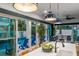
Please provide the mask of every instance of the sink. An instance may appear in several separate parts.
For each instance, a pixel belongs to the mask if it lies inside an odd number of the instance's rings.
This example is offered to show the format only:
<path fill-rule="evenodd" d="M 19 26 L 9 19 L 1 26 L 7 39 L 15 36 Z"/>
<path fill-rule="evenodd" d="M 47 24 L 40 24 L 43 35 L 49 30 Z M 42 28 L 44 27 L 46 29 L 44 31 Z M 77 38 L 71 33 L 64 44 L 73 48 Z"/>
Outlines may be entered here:
<path fill-rule="evenodd" d="M 71 51 L 63 50 L 59 50 L 59 53 L 58 51 L 57 56 L 73 56 L 73 53 Z"/>

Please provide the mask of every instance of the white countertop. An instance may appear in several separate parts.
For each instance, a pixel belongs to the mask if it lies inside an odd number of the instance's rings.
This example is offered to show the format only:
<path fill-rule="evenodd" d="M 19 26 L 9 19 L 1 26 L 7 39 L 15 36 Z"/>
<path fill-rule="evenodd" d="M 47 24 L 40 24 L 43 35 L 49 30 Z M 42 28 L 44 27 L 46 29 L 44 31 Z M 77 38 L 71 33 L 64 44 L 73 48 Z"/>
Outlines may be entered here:
<path fill-rule="evenodd" d="M 76 45 L 71 43 L 64 43 L 65 45 L 65 47 L 62 47 L 62 45 L 59 41 L 57 44 L 58 49 L 57 47 L 57 53 L 54 52 L 55 49 L 52 50 L 54 51 L 47 53 L 48 52 L 43 52 L 42 49 L 42 47 L 39 48 L 29 53 L 24 55 L 25 56 L 77 56 L 76 49 Z M 55 42 L 49 42 L 54 45 L 55 45 Z"/>

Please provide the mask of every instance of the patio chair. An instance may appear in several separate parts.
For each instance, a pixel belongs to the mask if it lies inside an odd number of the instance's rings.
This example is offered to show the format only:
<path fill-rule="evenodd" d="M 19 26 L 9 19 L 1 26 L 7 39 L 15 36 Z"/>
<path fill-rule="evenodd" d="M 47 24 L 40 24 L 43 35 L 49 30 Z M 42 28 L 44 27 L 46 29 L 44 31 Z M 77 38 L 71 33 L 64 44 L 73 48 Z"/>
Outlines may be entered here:
<path fill-rule="evenodd" d="M 20 38 L 17 40 L 19 40 L 18 44 L 19 42 L 19 48 L 22 50 L 26 49 L 24 48 L 29 48 L 28 43 L 28 38 L 27 40 L 24 36 L 24 38 Z"/>

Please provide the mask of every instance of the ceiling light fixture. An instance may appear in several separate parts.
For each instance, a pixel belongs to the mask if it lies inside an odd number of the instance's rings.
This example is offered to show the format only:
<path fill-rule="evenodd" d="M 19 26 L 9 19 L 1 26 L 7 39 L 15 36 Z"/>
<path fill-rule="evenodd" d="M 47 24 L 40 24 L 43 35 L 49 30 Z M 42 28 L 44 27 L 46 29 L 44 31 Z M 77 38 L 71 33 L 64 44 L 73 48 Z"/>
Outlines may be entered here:
<path fill-rule="evenodd" d="M 48 13 L 45 17 L 45 20 L 48 21 L 56 21 L 56 18 L 54 14 L 52 13 L 51 8 L 51 2 L 50 4 L 49 8 L 50 6 L 50 11 Z"/>
<path fill-rule="evenodd" d="M 45 20 L 48 21 L 56 21 L 56 17 L 55 19 L 54 14 L 51 13 L 53 12 L 47 12 L 49 13 L 45 16 Z"/>
<path fill-rule="evenodd" d="M 34 12 L 38 9 L 37 4 L 33 3 L 14 3 L 14 5 L 13 5 L 15 9 L 16 9 L 23 12 Z"/>

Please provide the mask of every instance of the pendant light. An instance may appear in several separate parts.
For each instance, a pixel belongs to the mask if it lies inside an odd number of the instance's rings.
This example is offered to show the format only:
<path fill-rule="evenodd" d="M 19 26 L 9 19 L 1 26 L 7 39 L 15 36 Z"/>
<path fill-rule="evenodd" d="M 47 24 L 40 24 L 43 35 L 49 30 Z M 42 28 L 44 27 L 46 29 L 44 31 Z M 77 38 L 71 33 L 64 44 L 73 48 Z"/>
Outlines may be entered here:
<path fill-rule="evenodd" d="M 50 4 L 49 8 L 50 6 L 50 11 L 48 13 L 45 17 L 45 20 L 48 21 L 56 21 L 56 18 L 54 14 L 52 13 L 51 8 L 51 2 Z"/>
<path fill-rule="evenodd" d="M 33 12 L 37 10 L 38 9 L 37 4 L 33 3 L 14 3 L 13 7 L 18 10 L 24 12 Z"/>
<path fill-rule="evenodd" d="M 61 24 L 62 22 L 62 21 L 59 17 L 59 4 L 57 2 L 57 15 L 56 19 L 57 19 L 55 23 L 56 24 Z"/>

